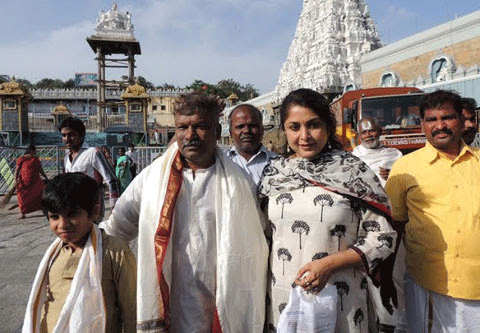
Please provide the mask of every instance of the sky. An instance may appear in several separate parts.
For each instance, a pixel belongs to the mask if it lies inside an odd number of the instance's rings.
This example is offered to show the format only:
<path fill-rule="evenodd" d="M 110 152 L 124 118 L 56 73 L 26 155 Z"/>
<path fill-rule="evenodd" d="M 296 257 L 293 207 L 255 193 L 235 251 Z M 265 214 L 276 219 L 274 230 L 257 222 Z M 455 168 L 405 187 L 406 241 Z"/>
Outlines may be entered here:
<path fill-rule="evenodd" d="M 211 83 L 231 78 L 243 84 L 251 83 L 263 94 L 274 89 L 294 35 L 299 15 L 304 3 L 300 0 L 117 0 L 119 11 L 131 11 L 135 37 L 140 41 L 142 54 L 136 56 L 136 75 L 141 75 L 156 85 L 167 83 L 182 87 L 198 79 Z M 0 73 L 26 79 L 34 83 L 46 77 L 67 80 L 74 77 L 74 73 L 97 72 L 97 65 L 93 51 L 85 40 L 95 32 L 95 24 L 101 10 L 109 11 L 114 3 L 110 0 L 0 0 Z M 470 13 L 480 10 L 480 2 L 476 0 L 366 0 L 372 17 L 376 23 L 383 43 L 388 44 Z M 118 79 L 128 71 L 107 69 L 106 79 Z"/>

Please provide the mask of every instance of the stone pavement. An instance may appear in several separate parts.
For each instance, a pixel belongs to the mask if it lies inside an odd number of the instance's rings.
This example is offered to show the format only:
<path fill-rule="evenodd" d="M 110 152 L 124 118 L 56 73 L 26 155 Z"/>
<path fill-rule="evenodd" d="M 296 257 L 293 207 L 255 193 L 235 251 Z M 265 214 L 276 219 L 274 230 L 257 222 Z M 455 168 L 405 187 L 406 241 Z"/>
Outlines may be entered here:
<path fill-rule="evenodd" d="M 28 214 L 25 219 L 19 219 L 20 215 L 19 209 L 9 210 L 7 209 L 17 202 L 14 195 L 5 208 L 0 209 L 0 333 L 7 333 L 21 332 L 22 325 L 29 294 L 37 268 L 46 250 L 55 238 L 49 227 L 48 222 L 41 211 Z M 109 209 L 105 215 L 108 216 Z"/>

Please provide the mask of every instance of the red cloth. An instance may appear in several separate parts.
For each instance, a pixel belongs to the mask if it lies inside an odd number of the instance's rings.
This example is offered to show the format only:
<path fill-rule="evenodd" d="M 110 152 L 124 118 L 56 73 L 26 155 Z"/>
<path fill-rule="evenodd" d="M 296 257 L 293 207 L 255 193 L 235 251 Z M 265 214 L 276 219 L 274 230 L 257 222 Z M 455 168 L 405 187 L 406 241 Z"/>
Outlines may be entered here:
<path fill-rule="evenodd" d="M 170 298 L 168 285 L 163 274 L 163 265 L 173 225 L 173 215 L 176 202 L 182 183 L 182 174 L 183 166 L 180 152 L 177 152 L 170 173 L 166 197 L 162 208 L 160 221 L 156 231 L 154 244 L 155 248 L 158 279 L 159 281 L 163 304 L 163 311 L 160 315 L 162 327 L 168 328 L 170 324 L 169 297 Z M 220 322 L 217 311 L 215 311 L 214 318 L 212 325 L 212 333 L 222 333 L 221 323 Z"/>
<path fill-rule="evenodd" d="M 42 169 L 41 161 L 36 157 L 28 157 L 22 156 L 17 161 L 17 167 L 20 170 L 17 182 L 17 195 L 19 207 L 22 214 L 33 212 L 41 209 L 41 199 L 45 185 L 40 176 L 40 172 Z"/>

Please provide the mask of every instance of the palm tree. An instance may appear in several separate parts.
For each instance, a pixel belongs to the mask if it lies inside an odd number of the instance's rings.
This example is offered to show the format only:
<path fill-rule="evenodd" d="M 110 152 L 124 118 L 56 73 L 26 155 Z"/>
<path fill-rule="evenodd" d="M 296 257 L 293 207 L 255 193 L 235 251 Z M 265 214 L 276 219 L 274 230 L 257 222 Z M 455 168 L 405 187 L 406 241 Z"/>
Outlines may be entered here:
<path fill-rule="evenodd" d="M 379 249 L 384 246 L 387 246 L 388 248 L 392 248 L 393 244 L 393 237 L 386 235 L 380 235 L 377 240 L 381 242 L 381 245 L 375 248 Z"/>
<path fill-rule="evenodd" d="M 280 313 L 281 314 L 286 307 L 287 305 L 287 303 L 281 303 L 278 307 L 278 309 Z"/>
<path fill-rule="evenodd" d="M 355 215 L 356 215 L 362 212 L 363 211 L 365 211 L 365 208 L 362 206 L 360 201 L 358 200 L 350 200 L 350 207 L 352 211 L 352 215 L 351 224 L 352 222 L 353 224 Z"/>
<path fill-rule="evenodd" d="M 321 205 L 321 217 L 320 222 L 323 222 L 323 210 L 324 206 L 328 206 L 330 207 L 332 206 L 334 202 L 332 198 L 329 194 L 322 194 L 317 196 L 313 199 L 314 206 L 315 205 L 316 207 L 317 203 L 320 205 Z"/>
<path fill-rule="evenodd" d="M 302 249 L 301 238 L 301 236 L 304 232 L 307 236 L 309 234 L 310 228 L 306 222 L 298 220 L 296 220 L 293 224 L 291 228 L 293 233 L 298 233 L 300 238 L 299 240 L 300 242 L 300 249 Z"/>
<path fill-rule="evenodd" d="M 368 301 L 370 297 L 369 295 L 368 282 L 366 277 L 364 277 L 362 278 L 360 286 L 361 290 L 365 290 L 366 295 L 366 299 L 367 313 L 369 312 L 369 306 L 370 308 L 369 301 Z"/>
<path fill-rule="evenodd" d="M 341 302 L 341 311 L 343 311 L 343 295 L 348 295 L 349 291 L 349 287 L 347 283 L 343 281 L 338 281 L 333 284 L 336 286 L 338 295 L 340 296 Z"/>
<path fill-rule="evenodd" d="M 282 210 L 281 217 L 283 220 L 284 204 L 286 203 L 291 204 L 291 203 L 293 200 L 293 198 L 291 194 L 289 193 L 281 193 L 276 199 L 277 206 L 280 202 L 282 205 Z"/>
<path fill-rule="evenodd" d="M 373 220 L 367 220 L 362 223 L 362 227 L 365 231 L 370 232 L 380 231 L 380 225 L 377 221 Z"/>
<path fill-rule="evenodd" d="M 354 320 L 355 326 L 360 326 L 360 332 L 361 330 L 361 323 L 364 319 L 364 315 L 362 310 L 360 309 L 362 308 L 358 308 L 355 313 L 354 316 Z"/>
<path fill-rule="evenodd" d="M 284 269 L 285 261 L 291 261 L 292 257 L 293 256 L 289 253 L 288 249 L 284 248 L 279 248 L 277 252 L 278 258 L 278 259 L 283 261 L 283 270 L 282 274 L 284 275 Z"/>
<path fill-rule="evenodd" d="M 340 241 L 341 237 L 345 236 L 346 230 L 346 226 L 344 225 L 335 225 L 334 229 L 330 230 L 331 236 L 335 236 L 338 237 L 338 249 L 340 252 Z"/>

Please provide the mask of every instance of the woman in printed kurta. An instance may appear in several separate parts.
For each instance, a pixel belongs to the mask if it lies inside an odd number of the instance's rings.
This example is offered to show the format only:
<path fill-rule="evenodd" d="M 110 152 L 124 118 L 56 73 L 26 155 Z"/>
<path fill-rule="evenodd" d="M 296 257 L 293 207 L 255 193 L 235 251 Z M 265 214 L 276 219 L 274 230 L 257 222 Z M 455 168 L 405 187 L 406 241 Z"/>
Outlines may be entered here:
<path fill-rule="evenodd" d="M 281 106 L 281 118 L 286 134 L 289 147 L 293 150 L 293 156 L 274 159 L 264 172 L 260 187 L 260 195 L 267 203 L 267 211 L 272 231 L 271 276 L 271 299 L 269 329 L 274 332 L 280 315 L 288 302 L 291 288 L 298 285 L 308 292 L 318 292 L 328 283 L 337 287 L 338 299 L 336 332 L 368 332 L 369 325 L 368 321 L 367 282 L 368 275 L 376 272 L 381 264 L 394 250 L 396 235 L 388 222 L 389 214 L 386 195 L 374 173 L 359 159 L 349 153 L 338 150 L 339 145 L 334 136 L 335 120 L 329 110 L 327 101 L 318 93 L 307 89 L 300 89 L 289 94 Z"/>
<path fill-rule="evenodd" d="M 15 177 L 17 186 L 17 195 L 19 207 L 21 214 L 21 219 L 25 218 L 25 214 L 36 211 L 41 209 L 41 200 L 43 191 L 45 187 L 44 181 L 42 181 L 41 176 L 47 181 L 47 177 L 44 172 L 40 161 L 36 156 L 36 147 L 32 145 L 27 147 L 24 155 L 17 160 L 17 165 L 15 173 Z"/>

